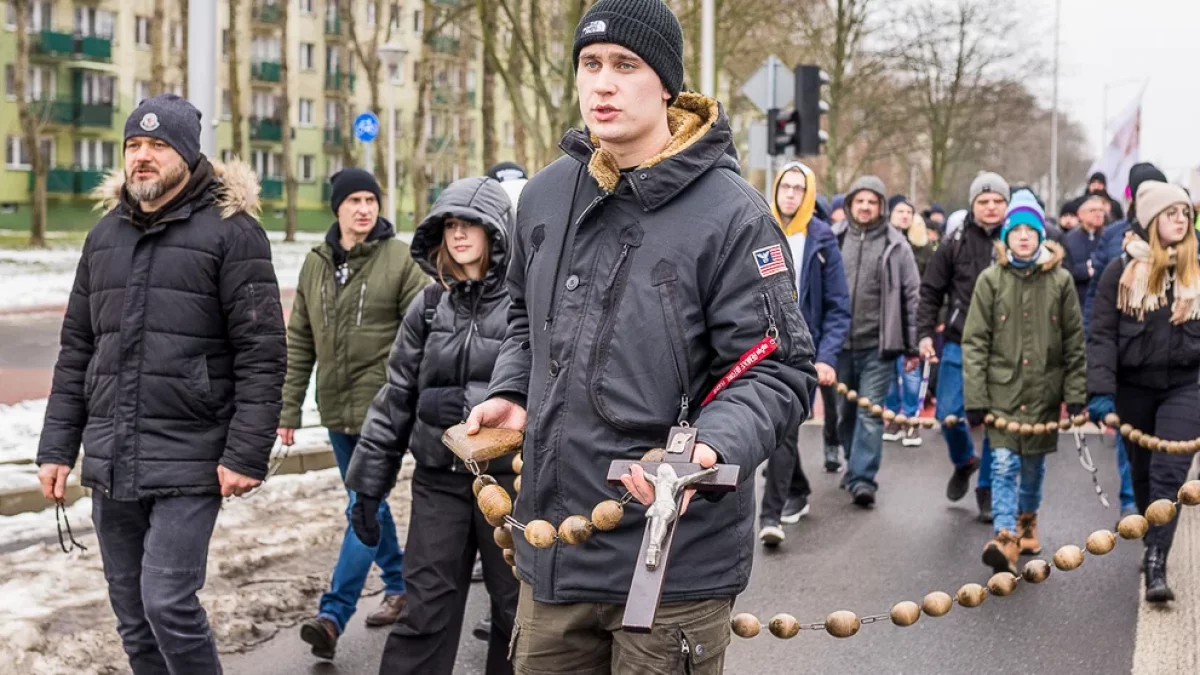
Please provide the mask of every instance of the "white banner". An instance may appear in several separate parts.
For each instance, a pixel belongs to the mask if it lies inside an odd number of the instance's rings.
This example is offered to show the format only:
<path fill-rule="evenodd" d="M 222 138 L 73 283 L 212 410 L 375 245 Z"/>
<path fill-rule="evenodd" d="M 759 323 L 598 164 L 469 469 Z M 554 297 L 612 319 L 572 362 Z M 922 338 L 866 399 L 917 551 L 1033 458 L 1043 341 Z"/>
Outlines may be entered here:
<path fill-rule="evenodd" d="M 1108 194 L 1120 203 L 1125 203 L 1130 169 L 1140 161 L 1140 141 L 1142 101 L 1145 90 L 1144 86 L 1138 95 L 1115 123 L 1116 130 L 1102 157 L 1097 160 L 1088 171 L 1088 177 L 1098 171 L 1106 174 Z"/>

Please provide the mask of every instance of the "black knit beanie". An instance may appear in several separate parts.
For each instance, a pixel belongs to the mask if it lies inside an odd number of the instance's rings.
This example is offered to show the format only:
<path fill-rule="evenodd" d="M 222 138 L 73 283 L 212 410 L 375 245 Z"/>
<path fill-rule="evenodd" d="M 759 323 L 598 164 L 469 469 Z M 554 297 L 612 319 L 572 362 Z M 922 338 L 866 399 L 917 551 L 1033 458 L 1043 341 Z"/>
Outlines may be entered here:
<path fill-rule="evenodd" d="M 671 94 L 673 103 L 683 87 L 683 33 L 677 18 L 663 0 L 598 0 L 584 15 L 576 28 L 572 60 L 572 67 L 577 69 L 580 52 L 584 46 L 599 43 L 620 45 L 632 51 L 649 65 L 658 75 L 665 89 Z"/>
<path fill-rule="evenodd" d="M 201 112 L 186 100 L 174 94 L 163 94 L 142 101 L 127 119 L 124 128 L 124 141 L 134 137 L 148 137 L 160 140 L 168 144 L 179 154 L 190 169 L 194 169 L 200 156 Z"/>
<path fill-rule="evenodd" d="M 377 200 L 382 201 L 380 185 L 372 174 L 360 168 L 350 167 L 335 173 L 331 178 L 331 205 L 333 213 L 336 217 L 340 206 L 349 195 L 361 191 L 373 192 Z"/>

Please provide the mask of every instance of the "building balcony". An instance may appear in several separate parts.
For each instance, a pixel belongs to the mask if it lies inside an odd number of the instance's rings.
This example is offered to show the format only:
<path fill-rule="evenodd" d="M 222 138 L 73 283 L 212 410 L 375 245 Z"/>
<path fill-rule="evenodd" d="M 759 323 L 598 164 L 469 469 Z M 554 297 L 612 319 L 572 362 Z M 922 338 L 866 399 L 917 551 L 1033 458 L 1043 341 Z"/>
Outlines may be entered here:
<path fill-rule="evenodd" d="M 257 141 L 270 141 L 277 142 L 282 140 L 282 124 L 280 120 L 267 118 L 252 118 L 250 121 L 250 139 Z"/>
<path fill-rule="evenodd" d="M 260 196 L 264 199 L 275 200 L 282 199 L 284 186 L 282 178 L 264 178 L 260 180 Z"/>
<path fill-rule="evenodd" d="M 451 37 L 438 35 L 431 38 L 430 46 L 435 53 L 450 54 L 457 54 L 460 47 L 460 40 Z"/>
<path fill-rule="evenodd" d="M 281 23 L 282 13 L 278 4 L 273 2 L 257 4 L 253 9 L 252 14 L 253 20 L 259 23 L 273 24 L 277 24 Z"/>
<path fill-rule="evenodd" d="M 431 154 L 440 152 L 446 149 L 450 143 L 450 138 L 443 136 L 431 136 L 427 138 L 426 147 L 427 153 Z"/>
<path fill-rule="evenodd" d="M 325 87 L 326 91 L 341 91 L 344 83 L 350 93 L 354 93 L 356 75 L 339 72 L 331 72 L 326 74 Z"/>
<path fill-rule="evenodd" d="M 69 125 L 75 122 L 75 106 L 73 102 L 68 100 L 44 100 L 32 102 L 38 111 L 38 117 L 47 124 L 58 125 Z"/>
<path fill-rule="evenodd" d="M 111 39 L 93 36 L 85 36 L 80 38 L 77 47 L 76 54 L 86 60 L 111 62 L 112 54 L 112 43 Z"/>
<path fill-rule="evenodd" d="M 276 83 L 281 81 L 281 64 L 277 62 L 271 62 L 265 61 L 263 62 L 253 63 L 251 67 L 251 79 L 256 81 Z"/>
<path fill-rule="evenodd" d="M 472 107 L 476 105 L 476 91 L 468 91 L 465 96 L 467 105 Z"/>
<path fill-rule="evenodd" d="M 342 37 L 342 32 L 340 18 L 335 16 L 331 18 L 327 17 L 325 21 L 325 36 Z"/>
<path fill-rule="evenodd" d="M 76 182 L 75 173 L 72 169 L 60 167 L 51 167 L 47 172 L 47 194 L 74 194 L 76 190 Z M 32 191 L 34 186 L 35 176 L 31 170 L 28 175 L 28 180 L 29 190 Z"/>
<path fill-rule="evenodd" d="M 324 128 L 324 144 L 331 146 L 342 146 L 342 140 L 341 129 L 337 128 Z"/>
<path fill-rule="evenodd" d="M 47 30 L 40 31 L 38 42 L 36 47 L 39 54 L 64 57 L 72 55 L 75 51 L 75 37 L 70 33 L 65 33 Z"/>
<path fill-rule="evenodd" d="M 102 183 L 107 173 L 104 169 L 89 169 L 87 170 L 79 170 L 75 172 L 75 193 L 85 195 L 90 194 L 96 187 Z"/>
<path fill-rule="evenodd" d="M 107 128 L 112 126 L 113 108 L 111 104 L 97 104 L 75 103 L 75 122 L 77 126 L 96 127 L 102 127 Z"/>

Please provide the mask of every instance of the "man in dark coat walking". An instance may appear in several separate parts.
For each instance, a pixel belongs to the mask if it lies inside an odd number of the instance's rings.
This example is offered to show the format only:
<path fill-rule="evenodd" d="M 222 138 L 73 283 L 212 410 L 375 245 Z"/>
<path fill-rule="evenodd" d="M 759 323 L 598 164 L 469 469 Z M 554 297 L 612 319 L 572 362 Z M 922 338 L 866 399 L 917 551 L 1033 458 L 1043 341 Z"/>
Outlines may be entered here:
<path fill-rule="evenodd" d="M 208 547 L 223 496 L 243 495 L 265 479 L 279 415 L 286 362 L 285 330 L 269 243 L 256 219 L 259 187 L 251 170 L 243 164 L 215 165 L 199 153 L 200 113 L 190 103 L 172 94 L 144 100 L 125 124 L 124 167 L 101 186 L 108 210 L 86 238 L 63 324 L 61 344 L 37 458 L 45 497 L 62 500 L 66 477 L 84 445 L 82 483 L 93 490 L 93 518 L 118 629 L 135 675 L 221 673 L 215 641 L 196 593 L 204 585 Z"/>
<path fill-rule="evenodd" d="M 566 154 L 532 178 L 522 194 L 507 283 L 512 302 L 507 333 L 485 401 L 471 412 L 468 432 L 483 426 L 524 430 L 522 489 L 513 516 L 524 523 L 537 518 L 559 523 L 572 514 L 589 514 L 597 503 L 622 496 L 605 481 L 612 459 L 635 459 L 665 443 L 673 426 L 695 429 L 695 461 L 703 466 L 730 464 L 740 468 L 737 491 L 714 499 L 684 499 L 657 617 L 649 635 L 623 631 L 621 621 L 646 524 L 641 508 L 631 503 L 616 530 L 599 532 L 584 545 L 538 549 L 515 537 L 517 573 L 522 581 L 512 652 L 515 673 L 720 673 L 729 639 L 731 600 L 748 585 L 754 540 L 754 471 L 807 413 L 814 347 L 797 304 L 794 261 L 763 197 L 739 176 L 729 119 L 716 101 L 683 89 L 683 34 L 679 22 L 662 0 L 599 0 L 576 27 L 573 58 L 581 111 L 588 130 L 569 130 L 561 145 Z M 756 344 L 776 348 L 768 355 L 706 401 L 706 395 Z M 637 466 L 623 483 L 641 504 L 653 503 L 654 489 Z"/>

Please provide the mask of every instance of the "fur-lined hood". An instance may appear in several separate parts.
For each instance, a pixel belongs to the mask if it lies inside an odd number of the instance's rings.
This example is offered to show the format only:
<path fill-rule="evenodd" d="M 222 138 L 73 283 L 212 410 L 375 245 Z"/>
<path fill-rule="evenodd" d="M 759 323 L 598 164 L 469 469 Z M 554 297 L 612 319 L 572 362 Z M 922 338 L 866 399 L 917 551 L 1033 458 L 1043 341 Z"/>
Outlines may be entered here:
<path fill-rule="evenodd" d="M 905 234 L 909 242 L 913 247 L 920 248 L 926 246 L 930 243 L 927 224 L 921 214 L 914 213 L 912 222 Z"/>
<path fill-rule="evenodd" d="M 1045 240 L 1042 245 L 1042 249 L 1036 265 L 1043 271 L 1050 271 L 1062 264 L 1065 254 L 1064 249 L 1056 242 Z M 1009 264 L 1007 247 L 1003 243 L 995 242 L 997 264 L 1006 268 Z"/>
<path fill-rule="evenodd" d="M 257 175 L 249 164 L 238 160 L 227 162 L 209 160 L 216 180 L 215 199 L 222 219 L 228 219 L 239 213 L 243 213 L 257 220 L 261 211 L 260 188 Z M 91 197 L 97 201 L 96 210 L 109 212 L 121 203 L 122 190 L 125 184 L 125 172 L 121 166 L 109 171 L 103 180 L 91 193 Z"/>

